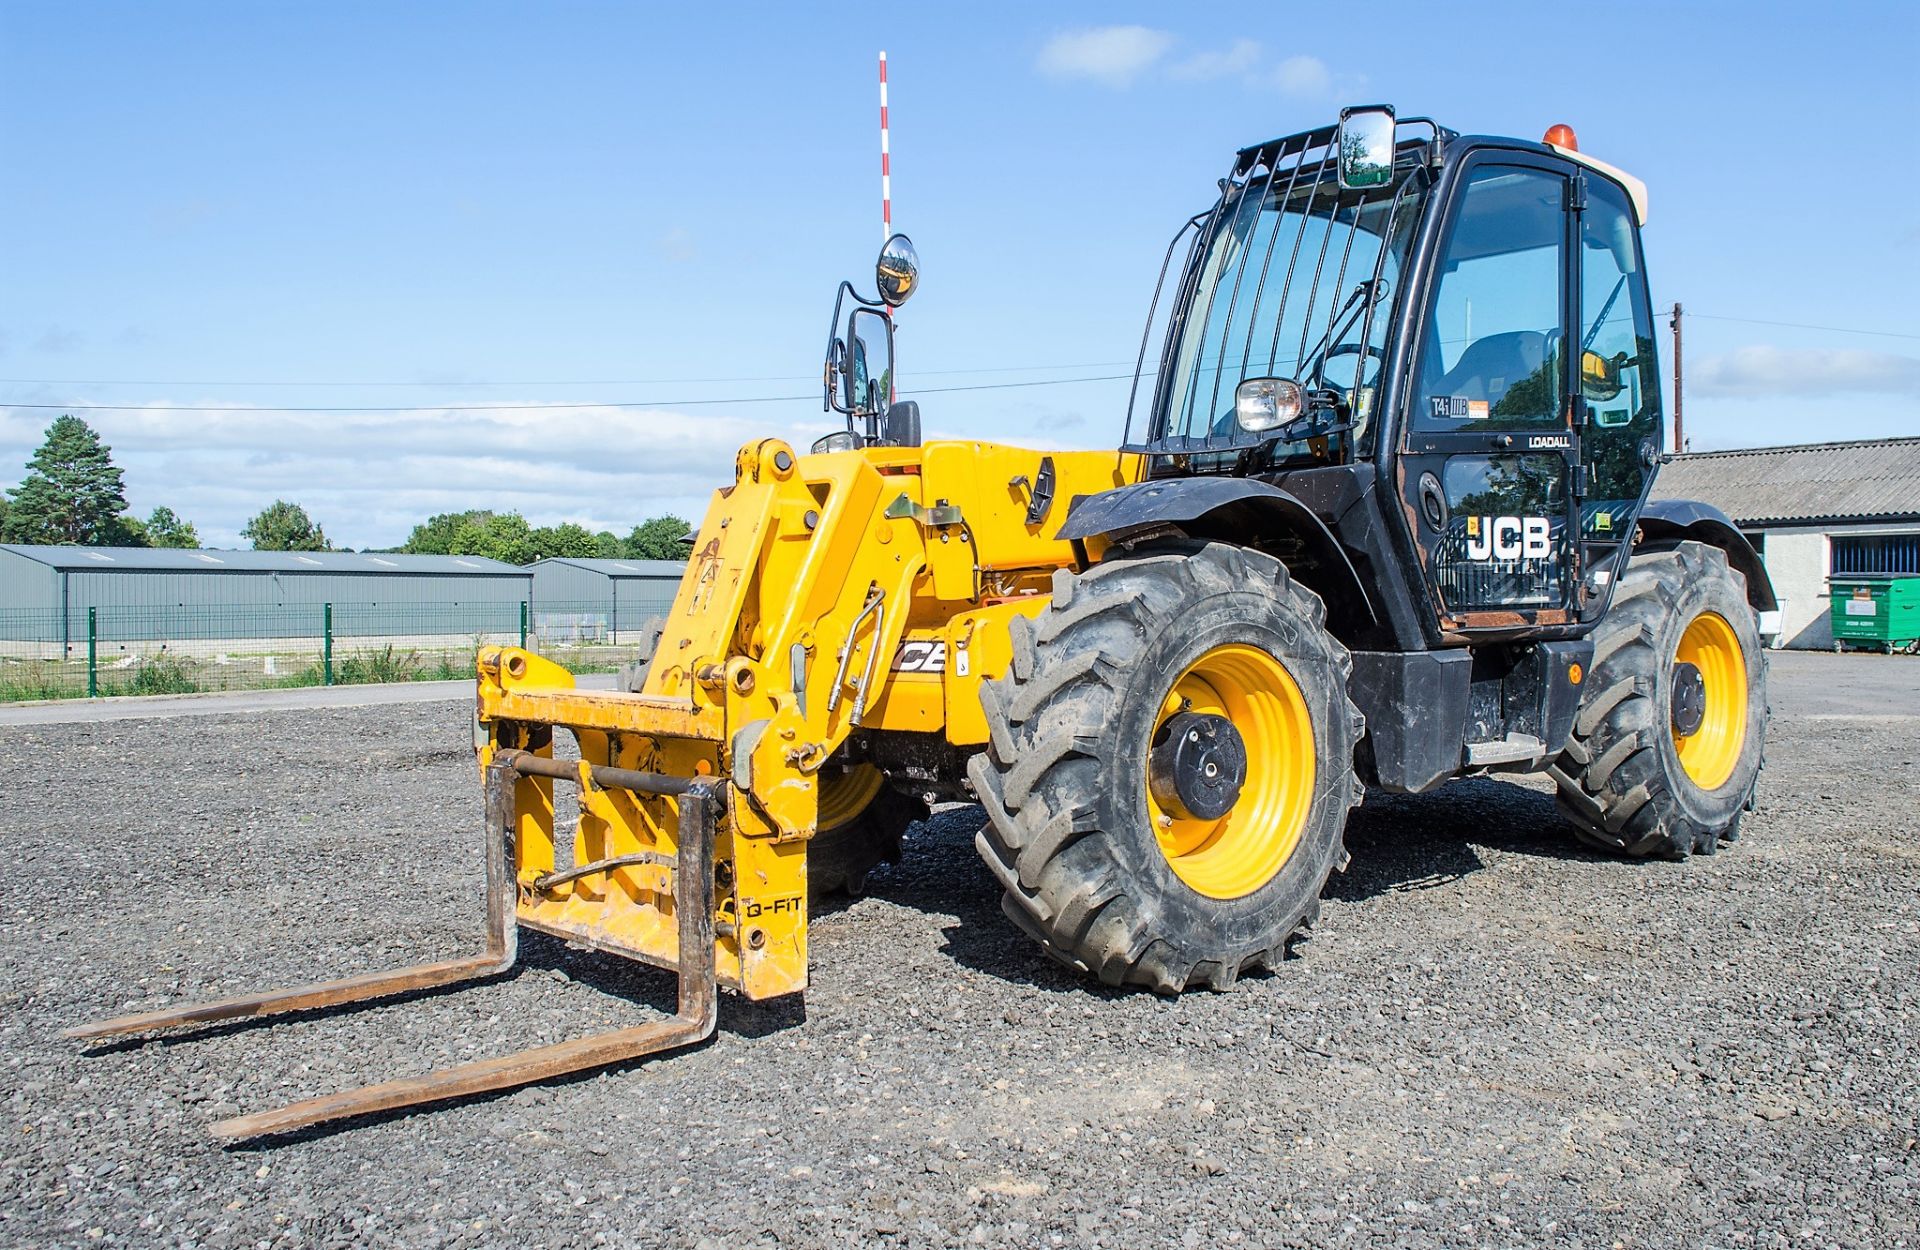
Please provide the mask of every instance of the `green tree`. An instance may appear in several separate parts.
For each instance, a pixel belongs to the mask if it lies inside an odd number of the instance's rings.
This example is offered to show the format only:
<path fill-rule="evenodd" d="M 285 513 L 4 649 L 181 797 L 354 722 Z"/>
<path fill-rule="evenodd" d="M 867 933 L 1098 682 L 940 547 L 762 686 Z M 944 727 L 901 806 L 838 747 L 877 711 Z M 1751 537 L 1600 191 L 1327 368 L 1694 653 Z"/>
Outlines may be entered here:
<path fill-rule="evenodd" d="M 145 535 L 150 545 L 157 548 L 182 549 L 196 548 L 200 546 L 196 528 L 193 524 L 181 518 L 169 507 L 160 506 L 153 509 L 144 523 Z"/>
<path fill-rule="evenodd" d="M 485 554 L 480 552 L 455 551 L 454 544 L 463 527 L 473 524 L 483 527 L 496 515 L 492 511 L 475 509 L 465 511 L 436 514 L 414 528 L 406 541 L 399 549 L 403 553 L 440 555 L 457 554 Z"/>
<path fill-rule="evenodd" d="M 112 463 L 110 449 L 84 420 L 65 414 L 49 425 L 44 442 L 27 463 L 27 476 L 9 492 L 5 537 L 20 543 L 100 546 L 112 544 L 126 536 L 119 520 L 126 507 L 121 470 Z"/>
<path fill-rule="evenodd" d="M 665 514 L 648 520 L 635 527 L 626 539 L 626 555 L 633 559 L 685 561 L 688 555 L 688 548 L 681 540 L 691 528 L 688 522 L 672 514 Z"/>
<path fill-rule="evenodd" d="M 111 545 L 125 547 L 150 548 L 155 545 L 151 537 L 146 523 L 130 512 L 115 518 L 113 537 L 110 541 Z"/>
<path fill-rule="evenodd" d="M 600 558 L 617 559 L 625 556 L 625 545 L 614 532 L 602 530 L 594 535 L 597 550 L 595 554 Z"/>
<path fill-rule="evenodd" d="M 460 528 L 453 541 L 450 554 L 478 555 L 516 565 L 529 563 L 539 557 L 533 529 L 521 514 L 513 512 L 499 514 L 481 513 Z"/>
<path fill-rule="evenodd" d="M 282 500 L 277 501 L 251 519 L 240 533 L 252 542 L 253 549 L 265 551 L 326 551 L 332 549 L 322 530 L 299 505 Z"/>
<path fill-rule="evenodd" d="M 593 533 L 579 524 L 568 522 L 556 526 L 535 528 L 531 534 L 536 559 L 552 557 L 591 558 L 599 555 L 599 544 Z"/>

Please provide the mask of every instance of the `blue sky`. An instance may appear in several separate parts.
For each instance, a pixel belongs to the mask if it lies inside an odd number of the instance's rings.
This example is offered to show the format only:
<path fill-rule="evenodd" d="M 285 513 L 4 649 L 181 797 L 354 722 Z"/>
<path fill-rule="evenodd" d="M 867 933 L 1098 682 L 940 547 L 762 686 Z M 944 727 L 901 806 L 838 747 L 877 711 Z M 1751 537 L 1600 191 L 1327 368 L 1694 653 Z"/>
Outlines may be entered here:
<path fill-rule="evenodd" d="M 868 276 L 880 238 L 874 54 L 885 46 L 892 66 L 895 221 L 920 247 L 924 287 L 900 318 L 901 382 L 906 389 L 1101 376 L 1132 360 L 1164 245 L 1241 145 L 1330 120 L 1343 103 L 1386 101 L 1462 130 L 1534 136 L 1565 120 L 1589 152 L 1639 174 L 1652 188 L 1647 244 L 1656 305 L 1687 304 L 1688 429 L 1694 448 L 1920 433 L 1920 177 L 1898 140 L 1920 103 L 1911 64 L 1920 29 L 1913 5 L 1596 5 L 1554 20 L 1540 4 L 1449 6 L 880 5 L 374 4 L 59 4 L 8 0 L 0 20 L 0 484 L 11 482 L 55 411 L 17 405 L 125 404 L 136 410 L 82 412 L 113 444 L 136 510 L 173 505 L 214 544 L 235 545 L 244 519 L 278 496 L 303 502 L 340 544 L 391 545 L 432 511 L 487 505 L 620 530 L 663 508 L 696 517 L 741 440 L 771 431 L 805 441 L 828 427 L 814 398 L 746 404 L 742 397 L 813 395 L 834 283 Z M 1115 443 L 1127 384 L 1108 381 L 922 395 L 929 432 L 1064 446 Z M 426 407 L 411 413 L 174 411 L 181 407 Z M 446 405 L 587 404 L 568 410 L 453 412 Z"/>

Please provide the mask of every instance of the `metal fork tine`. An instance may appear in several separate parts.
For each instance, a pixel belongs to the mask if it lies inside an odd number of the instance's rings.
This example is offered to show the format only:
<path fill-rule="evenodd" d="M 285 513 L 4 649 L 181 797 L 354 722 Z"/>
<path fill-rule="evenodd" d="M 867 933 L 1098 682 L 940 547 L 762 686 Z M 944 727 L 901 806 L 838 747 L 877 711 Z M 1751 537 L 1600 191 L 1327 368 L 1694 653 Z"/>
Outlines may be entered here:
<path fill-rule="evenodd" d="M 490 954 L 440 963 L 423 965 L 253 995 L 235 997 L 99 1021 L 64 1030 L 63 1037 L 88 1040 L 180 1026 L 334 1006 L 411 991 L 449 985 L 498 974 L 512 967 Z"/>
<path fill-rule="evenodd" d="M 697 1043 L 712 1033 L 714 1023 L 711 1013 L 705 1021 L 682 1021 L 680 1017 L 466 1064 L 412 1079 L 398 1080 L 302 1101 L 269 1111 L 219 1121 L 210 1128 L 214 1136 L 229 1140 L 284 1133 L 320 1123 L 514 1087 Z"/>
<path fill-rule="evenodd" d="M 273 1110 L 217 1122 L 211 1130 L 215 1136 L 229 1140 L 289 1132 L 316 1124 L 510 1088 L 695 1044 L 711 1035 L 717 1023 L 717 985 L 714 949 L 713 876 L 715 791 L 708 783 L 696 782 L 681 799 L 673 893 L 679 940 L 678 1011 L 673 1018 L 458 1066 L 420 1077 L 398 1080 L 309 1099 Z"/>
<path fill-rule="evenodd" d="M 714 826 L 721 802 L 717 783 L 695 779 L 681 792 L 676 853 L 673 864 L 673 898 L 678 930 L 678 1012 L 673 1018 L 457 1066 L 443 1071 L 313 1098 L 273 1110 L 219 1121 L 210 1129 L 217 1138 L 236 1139 L 283 1133 L 321 1123 L 513 1087 L 698 1043 L 713 1033 L 717 1020 L 714 908 Z M 517 905 L 514 784 L 522 772 L 552 773 L 552 764 L 505 751 L 488 767 L 486 780 L 488 913 L 488 950 L 478 956 L 100 1021 L 67 1031 L 69 1037 L 89 1039 L 180 1025 L 330 1006 L 496 975 L 511 968 L 517 958 Z M 595 776 L 652 787 L 656 779 L 605 768 Z"/>
<path fill-rule="evenodd" d="M 517 772 L 498 764 L 488 769 L 486 788 L 488 930 L 486 951 L 480 955 L 166 1009 L 98 1021 L 66 1030 L 63 1036 L 83 1040 L 231 1019 L 256 1017 L 340 1005 L 495 976 L 510 970 L 517 959 L 517 924 L 515 919 L 513 786 Z"/>

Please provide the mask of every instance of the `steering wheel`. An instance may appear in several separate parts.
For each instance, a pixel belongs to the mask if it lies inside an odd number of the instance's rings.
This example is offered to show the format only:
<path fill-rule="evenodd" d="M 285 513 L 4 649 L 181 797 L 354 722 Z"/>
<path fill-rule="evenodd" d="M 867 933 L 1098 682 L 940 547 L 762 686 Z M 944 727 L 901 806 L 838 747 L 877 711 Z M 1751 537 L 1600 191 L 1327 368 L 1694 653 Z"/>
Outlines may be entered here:
<path fill-rule="evenodd" d="M 1331 362 L 1335 357 L 1356 355 L 1376 360 L 1384 368 L 1386 356 L 1383 348 L 1371 344 L 1355 342 L 1345 342 L 1330 348 L 1322 359 L 1319 368 L 1319 376 L 1325 377 Z"/>

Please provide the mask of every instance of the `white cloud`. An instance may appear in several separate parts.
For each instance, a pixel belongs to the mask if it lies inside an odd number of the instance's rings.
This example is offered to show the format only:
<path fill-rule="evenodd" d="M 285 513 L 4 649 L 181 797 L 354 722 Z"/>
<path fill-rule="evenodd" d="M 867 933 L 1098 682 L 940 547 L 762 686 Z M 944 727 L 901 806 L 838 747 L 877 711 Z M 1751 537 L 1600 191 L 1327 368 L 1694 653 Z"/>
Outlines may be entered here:
<path fill-rule="evenodd" d="M 1273 63 L 1265 47 L 1256 39 L 1236 38 L 1224 47 L 1197 51 L 1169 63 L 1166 56 L 1176 41 L 1168 33 L 1137 26 L 1116 26 L 1062 33 L 1050 41 L 1040 56 L 1040 69 L 1054 76 L 1090 78 L 1121 88 L 1152 72 L 1168 81 L 1190 83 L 1237 81 L 1248 89 L 1274 91 L 1304 99 L 1323 100 L 1339 94 L 1353 95 L 1365 86 L 1365 78 L 1337 78 L 1331 68 L 1318 57 L 1298 52 Z"/>
<path fill-rule="evenodd" d="M 1325 63 L 1316 57 L 1308 55 L 1295 55 L 1284 58 L 1273 71 L 1270 78 L 1271 84 L 1286 94 L 1305 97 L 1322 97 L 1332 93 L 1333 81 L 1331 72 Z"/>
<path fill-rule="evenodd" d="M 649 516 L 668 510 L 697 521 L 713 489 L 731 480 L 733 456 L 743 442 L 770 435 L 787 438 L 803 449 L 815 437 L 801 403 L 788 418 L 597 407 L 484 412 L 432 412 L 404 414 L 197 412 L 150 407 L 128 412 L 80 412 L 111 446 L 135 513 L 164 503 L 198 526 L 204 542 L 238 547 L 244 521 L 278 497 L 303 504 L 336 543 L 355 547 L 396 545 L 432 513 L 476 507 L 522 511 L 535 525 L 572 521 L 622 533 Z M 58 411 L 0 408 L 0 480 L 16 474 Z"/>
<path fill-rule="evenodd" d="M 1262 45 L 1254 39 L 1235 39 L 1231 46 L 1224 50 L 1197 53 L 1180 61 L 1169 69 L 1168 76 L 1174 80 L 1203 82 L 1247 75 L 1256 68 L 1262 57 Z"/>
<path fill-rule="evenodd" d="M 1040 71 L 1055 78 L 1087 78 L 1122 89 L 1162 59 L 1174 42 L 1172 34 L 1134 24 L 1084 29 L 1057 34 L 1042 48 L 1037 63 Z"/>
<path fill-rule="evenodd" d="M 1686 385 L 1689 393 L 1721 397 L 1762 398 L 1786 395 L 1817 396 L 1847 393 L 1920 394 L 1920 358 L 1860 349 L 1785 348 L 1773 346 L 1751 346 L 1705 357 L 1686 368 Z"/>

